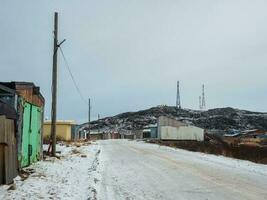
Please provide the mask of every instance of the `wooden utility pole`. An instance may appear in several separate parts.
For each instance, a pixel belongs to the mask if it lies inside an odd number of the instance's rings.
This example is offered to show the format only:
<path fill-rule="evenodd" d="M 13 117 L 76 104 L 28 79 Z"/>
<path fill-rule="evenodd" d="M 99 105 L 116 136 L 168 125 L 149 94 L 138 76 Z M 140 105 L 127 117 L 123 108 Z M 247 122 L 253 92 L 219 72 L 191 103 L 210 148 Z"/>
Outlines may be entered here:
<path fill-rule="evenodd" d="M 88 117 L 88 121 L 89 135 L 90 133 L 90 118 L 91 112 L 91 108 L 90 97 L 89 99 L 89 106 L 88 104 L 89 108 Z"/>
<path fill-rule="evenodd" d="M 98 114 L 98 134 L 100 131 L 99 122 L 100 118 L 100 114 Z"/>
<path fill-rule="evenodd" d="M 52 112 L 51 110 L 52 116 L 51 130 L 52 148 L 52 156 L 56 156 L 56 124 L 57 106 L 57 59 L 58 41 L 58 14 L 59 13 L 55 12 L 54 17 L 54 41 L 53 60 L 53 65 L 52 84 Z"/>

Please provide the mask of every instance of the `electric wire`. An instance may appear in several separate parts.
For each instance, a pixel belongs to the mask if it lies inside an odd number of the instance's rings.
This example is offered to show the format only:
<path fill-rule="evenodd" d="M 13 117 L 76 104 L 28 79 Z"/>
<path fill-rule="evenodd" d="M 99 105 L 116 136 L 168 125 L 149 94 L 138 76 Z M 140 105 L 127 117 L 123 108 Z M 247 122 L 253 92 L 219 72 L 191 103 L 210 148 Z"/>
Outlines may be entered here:
<path fill-rule="evenodd" d="M 81 92 L 81 91 L 78 86 L 77 82 L 76 82 L 72 72 L 70 68 L 69 64 L 61 47 L 59 46 L 60 51 L 62 55 L 65 65 L 69 73 L 72 80 L 77 91 L 83 102 L 87 104 L 87 102 Z"/>

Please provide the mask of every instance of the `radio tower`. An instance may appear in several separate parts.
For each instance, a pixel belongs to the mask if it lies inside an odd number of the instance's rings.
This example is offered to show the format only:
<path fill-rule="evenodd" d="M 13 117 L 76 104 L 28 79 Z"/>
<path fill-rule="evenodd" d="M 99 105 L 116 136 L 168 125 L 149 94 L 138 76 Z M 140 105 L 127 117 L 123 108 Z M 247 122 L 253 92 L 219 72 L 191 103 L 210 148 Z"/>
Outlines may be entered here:
<path fill-rule="evenodd" d="M 205 88 L 203 83 L 202 88 L 202 102 L 201 106 L 204 111 L 206 109 L 205 96 Z"/>
<path fill-rule="evenodd" d="M 199 109 L 202 110 L 202 107 L 201 96 L 199 96 Z"/>
<path fill-rule="evenodd" d="M 176 103 L 176 107 L 179 109 L 181 109 L 181 105 L 180 96 L 179 85 L 179 81 L 177 81 L 177 92 Z"/>

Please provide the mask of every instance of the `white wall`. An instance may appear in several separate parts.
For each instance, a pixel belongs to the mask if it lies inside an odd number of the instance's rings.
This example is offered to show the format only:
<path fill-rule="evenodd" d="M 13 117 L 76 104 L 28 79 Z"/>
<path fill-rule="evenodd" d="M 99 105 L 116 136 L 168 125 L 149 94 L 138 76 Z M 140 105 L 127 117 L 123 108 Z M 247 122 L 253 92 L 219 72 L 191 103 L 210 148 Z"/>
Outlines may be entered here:
<path fill-rule="evenodd" d="M 161 126 L 160 128 L 159 126 L 160 132 L 160 139 L 165 140 L 192 140 L 203 141 L 204 139 L 204 129 L 192 126 L 182 126 L 178 127 L 166 126 Z"/>

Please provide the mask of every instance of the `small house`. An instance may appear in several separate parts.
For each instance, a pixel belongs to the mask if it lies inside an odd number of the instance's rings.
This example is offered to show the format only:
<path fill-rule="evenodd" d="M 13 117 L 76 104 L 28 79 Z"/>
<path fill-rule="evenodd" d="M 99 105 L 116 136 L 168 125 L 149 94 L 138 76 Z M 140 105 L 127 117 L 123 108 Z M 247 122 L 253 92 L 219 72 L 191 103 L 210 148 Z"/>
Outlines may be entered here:
<path fill-rule="evenodd" d="M 76 124 L 75 123 L 73 120 L 57 120 L 56 123 L 56 134 L 57 140 L 64 141 L 70 141 L 73 139 L 73 135 L 75 135 L 71 132 L 76 130 L 76 129 L 72 127 Z M 44 128 L 43 126 L 44 132 L 44 136 L 46 139 L 50 137 L 51 133 L 51 121 L 45 121 L 44 124 Z"/>

